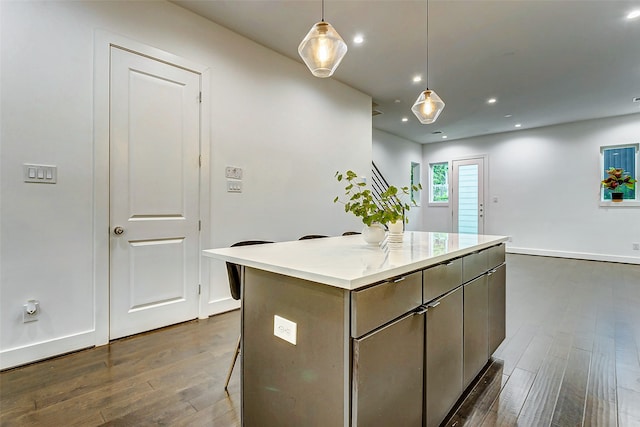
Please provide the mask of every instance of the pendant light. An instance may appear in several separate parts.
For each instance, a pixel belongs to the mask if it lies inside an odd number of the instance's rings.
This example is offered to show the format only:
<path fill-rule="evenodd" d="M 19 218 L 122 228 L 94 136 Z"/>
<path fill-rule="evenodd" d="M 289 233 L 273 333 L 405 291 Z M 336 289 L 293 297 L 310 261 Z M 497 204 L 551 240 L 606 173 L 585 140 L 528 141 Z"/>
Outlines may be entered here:
<path fill-rule="evenodd" d="M 314 76 L 322 78 L 330 77 L 334 72 L 340 63 L 347 51 L 347 45 L 330 23 L 324 21 L 324 0 L 322 0 L 322 20 L 313 26 L 298 47 L 298 52 L 306 65 Z"/>
<path fill-rule="evenodd" d="M 438 117 L 444 108 L 445 104 L 439 96 L 432 90 L 428 89 L 428 76 L 429 72 L 428 65 L 429 43 L 428 28 L 428 20 L 429 16 L 428 5 L 428 0 L 426 2 L 427 15 L 426 20 L 427 46 L 426 51 L 426 79 L 427 89 L 421 93 L 412 107 L 412 111 L 422 124 L 429 124 L 435 122 Z"/>

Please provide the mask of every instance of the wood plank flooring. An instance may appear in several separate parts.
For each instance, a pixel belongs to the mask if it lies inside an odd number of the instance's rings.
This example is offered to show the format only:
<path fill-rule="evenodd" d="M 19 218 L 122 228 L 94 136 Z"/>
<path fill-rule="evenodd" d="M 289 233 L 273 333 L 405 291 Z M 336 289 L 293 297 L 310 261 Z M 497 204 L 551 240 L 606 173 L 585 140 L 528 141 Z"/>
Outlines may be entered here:
<path fill-rule="evenodd" d="M 631 265 L 515 255 L 508 255 L 507 290 L 507 338 L 494 354 L 494 359 L 472 390 L 446 423 L 447 427 L 472 426 L 546 426 L 560 427 L 575 426 L 640 426 L 640 363 L 638 347 L 640 343 L 640 265 Z"/>
<path fill-rule="evenodd" d="M 235 370 L 228 394 L 222 388 L 240 329 L 239 310 L 200 321 L 193 321 L 113 342 L 109 345 L 83 351 L 0 373 L 0 426 L 135 426 L 158 425 L 185 426 L 234 426 L 240 424 L 240 405 L 238 374 Z"/>
<path fill-rule="evenodd" d="M 446 422 L 446 426 L 607 426 L 640 426 L 640 266 L 517 255 L 507 255 L 507 337 L 470 391 Z M 156 425 L 240 427 L 239 375 L 234 371 L 228 394 L 224 392 L 223 385 L 239 331 L 240 315 L 237 311 L 116 341 L 109 345 L 83 351 L 0 373 L 0 426 L 135 426 Z"/>

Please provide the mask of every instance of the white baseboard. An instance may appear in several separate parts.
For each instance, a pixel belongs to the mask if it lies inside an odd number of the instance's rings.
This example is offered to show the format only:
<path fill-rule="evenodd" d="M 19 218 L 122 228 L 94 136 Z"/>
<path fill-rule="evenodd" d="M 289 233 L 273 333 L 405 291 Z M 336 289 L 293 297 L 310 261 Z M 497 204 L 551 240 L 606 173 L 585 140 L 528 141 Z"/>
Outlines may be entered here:
<path fill-rule="evenodd" d="M 71 352 L 95 346 L 95 330 L 83 332 L 68 336 L 56 338 L 51 340 L 27 345 L 20 347 L 4 350 L 0 352 L 0 370 L 6 369 L 30 363 Z"/>
<path fill-rule="evenodd" d="M 589 253 L 577 252 L 572 252 L 549 250 L 526 248 L 507 246 L 506 251 L 508 253 L 542 256 L 587 260 L 635 264 L 640 264 L 640 257 L 635 257 L 611 255 Z"/>
<path fill-rule="evenodd" d="M 50 340 L 31 344 L 23 346 L 0 351 L 0 370 L 3 370 L 35 362 L 67 353 L 96 346 L 96 334 L 94 330 L 91 330 L 67 336 L 55 338 Z M 229 298 L 212 301 L 207 304 L 207 317 L 213 315 L 235 310 L 240 308 L 240 301 Z"/>
<path fill-rule="evenodd" d="M 230 297 L 226 298 L 209 302 L 207 306 L 207 315 L 209 316 L 226 312 L 240 308 L 240 301 Z"/>

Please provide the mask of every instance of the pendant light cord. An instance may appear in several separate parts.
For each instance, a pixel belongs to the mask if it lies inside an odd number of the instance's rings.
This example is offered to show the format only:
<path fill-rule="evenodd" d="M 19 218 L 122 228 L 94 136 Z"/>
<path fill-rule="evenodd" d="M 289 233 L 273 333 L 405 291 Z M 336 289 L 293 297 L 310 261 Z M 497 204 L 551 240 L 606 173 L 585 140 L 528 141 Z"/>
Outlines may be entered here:
<path fill-rule="evenodd" d="M 429 70 L 429 2 L 430 1 L 426 0 L 426 34 L 427 38 L 426 49 L 426 81 L 427 91 L 429 86 L 428 84 Z"/>
<path fill-rule="evenodd" d="M 322 5 L 321 8 L 321 14 L 322 18 L 321 21 L 324 22 L 324 0 L 322 0 L 321 5 Z"/>

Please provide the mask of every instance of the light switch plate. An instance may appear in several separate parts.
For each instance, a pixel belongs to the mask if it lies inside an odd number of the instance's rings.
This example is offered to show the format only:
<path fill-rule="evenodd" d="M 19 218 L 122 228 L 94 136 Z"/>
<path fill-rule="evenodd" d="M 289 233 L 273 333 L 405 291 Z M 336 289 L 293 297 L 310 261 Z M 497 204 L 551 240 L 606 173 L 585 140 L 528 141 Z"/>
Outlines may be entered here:
<path fill-rule="evenodd" d="M 296 346 L 297 338 L 297 325 L 296 323 L 284 318 L 274 314 L 274 335 Z"/>
<path fill-rule="evenodd" d="M 227 192 L 234 192 L 238 193 L 242 192 L 242 181 L 232 180 L 227 180 Z"/>
<path fill-rule="evenodd" d="M 24 182 L 32 183 L 55 184 L 57 181 L 57 167 L 50 165 L 23 164 L 23 174 Z"/>

